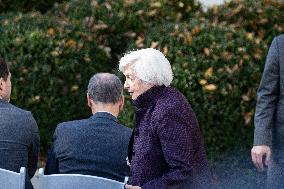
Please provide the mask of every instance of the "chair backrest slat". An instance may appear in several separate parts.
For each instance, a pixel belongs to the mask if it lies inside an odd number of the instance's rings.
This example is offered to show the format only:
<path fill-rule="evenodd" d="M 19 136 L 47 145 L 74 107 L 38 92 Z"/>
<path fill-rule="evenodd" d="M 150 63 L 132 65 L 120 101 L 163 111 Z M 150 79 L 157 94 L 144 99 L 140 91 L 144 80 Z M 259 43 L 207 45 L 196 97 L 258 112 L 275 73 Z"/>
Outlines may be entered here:
<path fill-rule="evenodd" d="M 21 166 L 20 173 L 18 173 L 4 169 L 1 169 L 0 167 L 0 189 L 5 189 L 9 188 L 18 189 L 24 189 L 25 187 L 25 178 L 26 170 L 23 166 L 22 168 Z"/>
<path fill-rule="evenodd" d="M 40 189 L 82 189 L 80 188 L 89 189 L 123 189 L 124 187 L 124 183 L 109 179 L 95 176 L 76 174 L 60 174 L 48 175 L 44 175 L 42 167 L 40 170 L 39 168 L 39 183 Z"/>

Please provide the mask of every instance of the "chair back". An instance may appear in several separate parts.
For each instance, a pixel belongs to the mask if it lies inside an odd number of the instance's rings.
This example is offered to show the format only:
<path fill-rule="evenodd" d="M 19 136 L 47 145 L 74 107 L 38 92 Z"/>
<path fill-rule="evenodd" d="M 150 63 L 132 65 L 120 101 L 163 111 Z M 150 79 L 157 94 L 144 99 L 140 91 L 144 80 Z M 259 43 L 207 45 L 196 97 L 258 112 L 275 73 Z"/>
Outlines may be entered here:
<path fill-rule="evenodd" d="M 25 177 L 26 171 L 25 167 L 21 167 L 20 169 L 20 173 L 17 173 L 9 170 L 3 169 L 0 168 L 0 189 L 24 189 L 25 187 Z"/>
<path fill-rule="evenodd" d="M 95 176 L 76 174 L 62 174 L 44 175 L 44 173 L 43 168 L 39 168 L 39 189 L 124 189 L 124 183 L 109 179 Z"/>

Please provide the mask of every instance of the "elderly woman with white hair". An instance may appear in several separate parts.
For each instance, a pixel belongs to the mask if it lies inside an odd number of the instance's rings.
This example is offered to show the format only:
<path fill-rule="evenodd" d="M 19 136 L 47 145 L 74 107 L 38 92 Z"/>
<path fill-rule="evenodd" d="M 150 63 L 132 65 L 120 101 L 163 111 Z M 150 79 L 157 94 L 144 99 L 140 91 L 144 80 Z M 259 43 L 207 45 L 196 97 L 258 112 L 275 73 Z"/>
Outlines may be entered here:
<path fill-rule="evenodd" d="M 174 88 L 170 86 L 173 79 L 172 69 L 170 63 L 160 51 L 150 48 L 130 52 L 120 59 L 119 70 L 125 75 L 126 79 L 124 87 L 130 94 L 135 106 L 137 107 L 135 128 L 129 144 L 129 152 L 128 156 L 130 163 L 130 175 L 128 183 L 124 188 L 131 189 L 157 189 L 180 188 L 208 188 L 209 178 L 208 164 L 203 141 L 196 117 L 190 105 L 184 96 Z"/>

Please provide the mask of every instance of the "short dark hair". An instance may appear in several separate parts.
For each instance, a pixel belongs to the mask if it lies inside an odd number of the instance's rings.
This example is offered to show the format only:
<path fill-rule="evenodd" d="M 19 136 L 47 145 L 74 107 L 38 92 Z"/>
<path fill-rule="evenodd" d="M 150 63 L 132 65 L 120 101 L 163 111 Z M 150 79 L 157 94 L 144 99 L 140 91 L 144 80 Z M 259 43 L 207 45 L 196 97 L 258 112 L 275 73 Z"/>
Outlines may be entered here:
<path fill-rule="evenodd" d="M 88 86 L 88 92 L 89 96 L 93 99 L 94 102 L 109 103 L 117 103 L 122 95 L 123 95 L 123 86 L 120 80 L 116 75 L 108 73 L 98 73 L 93 76 L 90 80 Z"/>
<path fill-rule="evenodd" d="M 6 59 L 4 59 L 0 57 L 0 78 L 3 78 L 4 80 L 8 80 L 7 79 L 9 75 L 9 68 L 5 60 Z"/>

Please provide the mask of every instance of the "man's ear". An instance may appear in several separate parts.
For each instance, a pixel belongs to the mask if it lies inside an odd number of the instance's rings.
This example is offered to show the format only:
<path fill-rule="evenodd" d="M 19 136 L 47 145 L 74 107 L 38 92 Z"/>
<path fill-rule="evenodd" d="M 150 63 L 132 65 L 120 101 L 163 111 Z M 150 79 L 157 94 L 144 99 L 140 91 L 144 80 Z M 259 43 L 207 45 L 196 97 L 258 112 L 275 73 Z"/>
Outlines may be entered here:
<path fill-rule="evenodd" d="M 92 99 L 87 92 L 87 102 L 89 107 L 91 108 L 92 106 Z"/>
<path fill-rule="evenodd" d="M 121 111 L 123 109 L 125 100 L 124 96 L 121 96 L 119 100 L 119 110 Z"/>
<path fill-rule="evenodd" d="M 3 84 L 4 80 L 1 76 L 0 81 L 0 90 L 1 92 L 3 88 Z"/>

